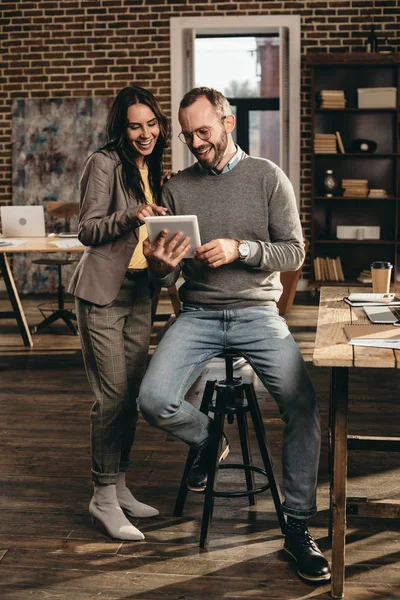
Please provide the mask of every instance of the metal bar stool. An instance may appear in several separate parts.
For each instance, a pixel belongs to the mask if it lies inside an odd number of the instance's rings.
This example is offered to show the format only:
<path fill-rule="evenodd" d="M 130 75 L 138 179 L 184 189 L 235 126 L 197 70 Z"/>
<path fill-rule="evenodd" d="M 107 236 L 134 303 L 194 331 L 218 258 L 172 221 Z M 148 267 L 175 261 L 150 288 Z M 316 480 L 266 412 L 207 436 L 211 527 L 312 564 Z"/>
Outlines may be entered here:
<path fill-rule="evenodd" d="M 285 518 L 282 510 L 280 492 L 276 483 L 261 414 L 254 388 L 253 383 L 243 383 L 241 377 L 233 377 L 233 361 L 240 356 L 237 352 L 228 351 L 218 356 L 225 359 L 226 376 L 224 380 L 216 381 L 207 380 L 200 409 L 205 414 L 214 413 L 214 425 L 211 443 L 211 455 L 214 459 L 210 461 L 206 489 L 202 492 L 204 496 L 203 514 L 201 526 L 200 547 L 205 548 L 208 544 L 215 498 L 223 498 L 248 497 L 250 506 L 257 504 L 255 495 L 270 489 L 281 530 L 284 535 L 286 525 Z M 231 425 L 236 415 L 243 460 L 242 464 L 219 464 L 218 460 L 222 435 L 226 415 Z M 215 490 L 215 486 L 219 469 L 237 469 L 245 471 L 246 485 L 247 489 L 230 492 L 219 492 Z M 189 451 L 174 510 L 173 516 L 182 516 L 188 490 L 186 480 L 197 453 L 194 448 Z M 264 469 L 257 467 L 253 465 L 248 435 L 247 412 L 249 412 L 252 420 Z M 258 473 L 266 477 L 266 483 L 260 487 L 255 487 L 254 473 Z"/>
<path fill-rule="evenodd" d="M 63 265 L 68 265 L 78 262 L 79 259 L 60 259 L 46 258 L 32 261 L 32 263 L 49 266 L 56 266 L 58 270 L 57 306 L 57 309 L 51 313 L 48 317 L 44 318 L 40 323 L 33 327 L 32 332 L 34 334 L 39 332 L 59 319 L 62 319 L 69 328 L 73 335 L 78 335 L 77 329 L 72 320 L 76 321 L 76 315 L 72 310 L 65 308 L 64 299 L 64 287 L 62 283 L 62 273 L 61 269 Z M 41 310 L 41 305 L 39 305 L 39 310 Z M 42 313 L 44 317 L 44 311 Z"/>

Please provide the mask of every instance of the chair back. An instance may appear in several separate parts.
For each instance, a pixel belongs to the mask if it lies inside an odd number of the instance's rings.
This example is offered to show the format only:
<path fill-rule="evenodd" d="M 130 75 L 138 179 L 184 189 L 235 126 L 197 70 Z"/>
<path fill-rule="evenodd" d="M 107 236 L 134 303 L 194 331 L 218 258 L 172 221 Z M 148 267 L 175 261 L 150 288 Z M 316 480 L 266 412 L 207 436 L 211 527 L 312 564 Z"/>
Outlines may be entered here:
<path fill-rule="evenodd" d="M 281 281 L 283 288 L 282 294 L 277 304 L 278 309 L 281 316 L 285 315 L 289 311 L 293 304 L 294 299 L 298 282 L 303 268 L 304 262 L 297 270 L 293 271 L 289 271 L 281 272 L 280 275 Z M 305 254 L 307 254 L 309 246 L 309 240 L 305 238 L 304 243 Z"/>

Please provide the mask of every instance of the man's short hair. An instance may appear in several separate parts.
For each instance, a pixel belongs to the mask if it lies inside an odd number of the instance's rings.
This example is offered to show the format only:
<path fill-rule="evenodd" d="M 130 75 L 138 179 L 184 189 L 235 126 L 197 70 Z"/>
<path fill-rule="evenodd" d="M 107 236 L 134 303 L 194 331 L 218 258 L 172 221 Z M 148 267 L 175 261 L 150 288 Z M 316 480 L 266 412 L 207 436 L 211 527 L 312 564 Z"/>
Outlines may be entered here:
<path fill-rule="evenodd" d="M 204 87 L 196 87 L 185 94 L 180 103 L 179 110 L 184 109 L 193 104 L 199 97 L 206 97 L 214 108 L 219 117 L 223 117 L 232 114 L 231 105 L 225 96 L 220 92 L 212 88 Z"/>

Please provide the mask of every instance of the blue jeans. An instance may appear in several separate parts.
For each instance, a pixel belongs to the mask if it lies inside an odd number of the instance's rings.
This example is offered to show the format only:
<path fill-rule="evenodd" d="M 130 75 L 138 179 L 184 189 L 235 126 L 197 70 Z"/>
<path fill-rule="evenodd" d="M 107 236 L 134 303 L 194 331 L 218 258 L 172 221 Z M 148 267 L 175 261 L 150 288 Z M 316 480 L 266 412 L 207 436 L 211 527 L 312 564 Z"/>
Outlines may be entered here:
<path fill-rule="evenodd" d="M 212 420 L 185 400 L 185 395 L 210 359 L 227 349 L 236 350 L 245 357 L 277 403 L 282 418 L 285 423 L 282 452 L 283 470 L 284 513 L 303 519 L 316 513 L 316 489 L 321 435 L 317 403 L 314 390 L 301 354 L 289 331 L 284 319 L 280 317 L 276 308 L 269 306 L 258 306 L 233 310 L 211 311 L 189 307 L 183 308 L 178 318 L 165 334 L 154 355 L 141 385 L 138 402 L 142 414 L 149 423 L 174 435 L 192 447 L 201 447 L 208 442 Z"/>

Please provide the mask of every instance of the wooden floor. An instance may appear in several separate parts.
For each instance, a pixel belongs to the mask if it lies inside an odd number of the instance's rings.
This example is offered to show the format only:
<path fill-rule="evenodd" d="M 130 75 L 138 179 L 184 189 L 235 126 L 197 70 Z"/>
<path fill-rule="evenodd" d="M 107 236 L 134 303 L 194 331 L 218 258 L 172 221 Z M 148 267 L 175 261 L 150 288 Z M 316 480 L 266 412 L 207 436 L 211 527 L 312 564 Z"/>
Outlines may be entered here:
<path fill-rule="evenodd" d="M 115 600 L 132 598 L 144 600 L 284 599 L 329 598 L 329 586 L 311 586 L 299 580 L 289 557 L 281 550 L 282 542 L 269 493 L 260 496 L 256 507 L 248 508 L 245 499 L 217 500 L 209 551 L 199 551 L 198 544 L 202 495 L 189 494 L 183 519 L 171 516 L 187 450 L 184 444 L 140 421 L 134 450 L 132 467 L 128 479 L 138 498 L 160 509 L 160 517 L 137 522 L 146 537 L 144 542 L 121 543 L 107 537 L 102 531 L 92 528 L 87 509 L 91 494 L 88 429 L 88 416 L 92 398 L 85 376 L 78 342 L 61 323 L 53 328 L 55 332 L 36 336 L 33 349 L 24 349 L 13 321 L 4 319 L 0 324 L 1 417 L 0 422 L 1 480 L 0 511 L 0 600 L 87 600 L 92 599 Z M 394 520 L 362 519 L 350 516 L 347 541 L 346 599 L 351 600 L 400 599 L 400 524 Z M 352 433 L 399 435 L 400 409 L 400 371 L 356 370 L 351 375 L 350 429 Z M 400 499 L 400 479 L 399 456 L 395 454 L 351 452 L 349 467 L 349 492 L 351 496 Z M 310 371 L 320 402 L 323 436 L 318 493 L 319 514 L 312 519 L 312 530 L 329 559 L 330 554 L 328 537 L 327 408 L 329 377 L 327 370 L 310 366 Z M 312 356 L 317 310 L 314 301 L 305 293 L 288 315 L 288 323 L 307 361 Z M 278 472 L 282 426 L 275 404 L 247 366 L 239 372 L 254 380 L 261 404 L 267 432 Z M 193 403 L 199 403 L 205 378 L 217 378 L 223 364 L 214 360 L 189 395 Z M 34 325 L 41 317 L 36 307 L 39 301 L 35 298 L 23 299 L 29 324 Z M 239 459 L 236 425 L 227 425 L 227 433 L 233 450 L 228 460 Z M 227 472 L 221 477 L 221 487 L 242 486 L 241 475 Z M 9 310 L 7 300 L 0 300 L 0 309 Z"/>

